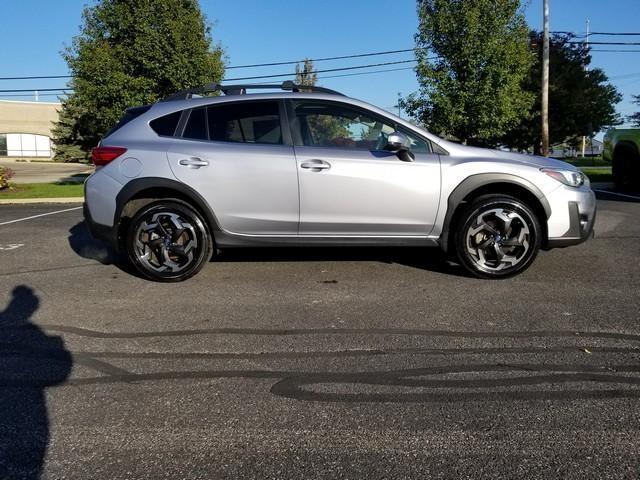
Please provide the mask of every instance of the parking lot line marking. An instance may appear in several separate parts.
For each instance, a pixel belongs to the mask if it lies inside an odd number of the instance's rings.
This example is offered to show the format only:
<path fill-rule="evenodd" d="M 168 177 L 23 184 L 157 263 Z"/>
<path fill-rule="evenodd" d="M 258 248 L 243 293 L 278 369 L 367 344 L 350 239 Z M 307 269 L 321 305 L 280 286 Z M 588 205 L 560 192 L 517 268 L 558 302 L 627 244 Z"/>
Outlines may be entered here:
<path fill-rule="evenodd" d="M 625 194 L 610 191 L 597 189 L 594 189 L 595 193 L 596 192 L 618 196 L 640 200 L 640 196 L 636 196 Z"/>
<path fill-rule="evenodd" d="M 8 221 L 0 223 L 0 226 L 6 225 L 19 222 L 37 218 L 50 215 L 81 209 L 83 207 L 79 206 L 81 207 L 76 207 L 45 213 L 22 218 Z"/>

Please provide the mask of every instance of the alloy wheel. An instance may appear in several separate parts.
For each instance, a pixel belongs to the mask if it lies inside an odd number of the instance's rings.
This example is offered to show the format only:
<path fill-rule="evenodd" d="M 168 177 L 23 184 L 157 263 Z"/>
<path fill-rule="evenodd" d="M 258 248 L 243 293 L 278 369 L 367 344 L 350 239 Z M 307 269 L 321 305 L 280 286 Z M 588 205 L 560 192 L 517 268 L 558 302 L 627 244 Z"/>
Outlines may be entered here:
<path fill-rule="evenodd" d="M 149 217 L 142 220 L 139 224 L 134 234 L 134 253 L 144 268 L 154 272 L 179 273 L 191 266 L 196 256 L 198 245 L 198 237 L 192 221 L 177 213 L 166 211 L 152 212 Z"/>
<path fill-rule="evenodd" d="M 497 272 L 516 267 L 525 259 L 530 249 L 531 233 L 527 222 L 519 212 L 506 207 L 497 207 L 480 212 L 468 228 L 466 234 L 466 248 L 471 260 L 476 264 L 477 268 L 485 272 Z"/>

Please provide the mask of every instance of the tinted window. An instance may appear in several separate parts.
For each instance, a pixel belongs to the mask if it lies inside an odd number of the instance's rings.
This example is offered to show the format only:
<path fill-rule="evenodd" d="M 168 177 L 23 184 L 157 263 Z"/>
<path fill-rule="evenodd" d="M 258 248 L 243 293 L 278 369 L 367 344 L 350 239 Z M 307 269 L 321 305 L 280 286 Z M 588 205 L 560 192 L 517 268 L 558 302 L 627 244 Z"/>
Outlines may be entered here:
<path fill-rule="evenodd" d="M 183 135 L 184 138 L 203 140 L 208 140 L 206 125 L 205 107 L 191 110 Z"/>
<path fill-rule="evenodd" d="M 389 123 L 383 122 L 358 110 L 337 104 L 321 103 L 298 103 L 295 107 L 295 113 L 303 143 L 307 146 L 345 148 L 371 150 L 382 150 L 386 145 L 386 137 L 396 129 Z"/>
<path fill-rule="evenodd" d="M 282 144 L 282 134 L 278 102 L 240 102 L 232 104 L 213 106 L 208 107 L 208 119 L 209 137 L 211 141 L 248 143 L 275 144 Z"/>
<path fill-rule="evenodd" d="M 182 113 L 183 112 L 179 111 L 157 118 L 150 122 L 151 127 L 158 135 L 167 136 L 174 136 L 177 125 Z"/>

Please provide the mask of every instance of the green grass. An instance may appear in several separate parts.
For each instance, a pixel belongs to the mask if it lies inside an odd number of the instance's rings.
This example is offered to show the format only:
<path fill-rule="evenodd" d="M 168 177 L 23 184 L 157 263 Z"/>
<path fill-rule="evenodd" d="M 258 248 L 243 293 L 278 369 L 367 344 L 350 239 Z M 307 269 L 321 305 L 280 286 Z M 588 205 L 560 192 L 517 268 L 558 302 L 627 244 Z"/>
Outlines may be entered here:
<path fill-rule="evenodd" d="M 581 158 L 583 157 L 575 158 L 564 158 L 559 160 L 561 160 L 571 164 L 577 167 L 605 166 L 610 166 L 611 164 L 603 159 L 599 155 L 594 157 L 589 157 Z"/>
<path fill-rule="evenodd" d="M 586 174 L 589 178 L 591 182 L 613 182 L 611 171 L 611 167 L 600 167 L 598 168 L 581 168 L 582 172 Z"/>
<path fill-rule="evenodd" d="M 0 190 L 0 199 L 19 199 L 42 198 L 83 197 L 83 183 L 71 184 L 41 183 L 33 183 L 31 184 L 13 184 L 12 188 Z"/>

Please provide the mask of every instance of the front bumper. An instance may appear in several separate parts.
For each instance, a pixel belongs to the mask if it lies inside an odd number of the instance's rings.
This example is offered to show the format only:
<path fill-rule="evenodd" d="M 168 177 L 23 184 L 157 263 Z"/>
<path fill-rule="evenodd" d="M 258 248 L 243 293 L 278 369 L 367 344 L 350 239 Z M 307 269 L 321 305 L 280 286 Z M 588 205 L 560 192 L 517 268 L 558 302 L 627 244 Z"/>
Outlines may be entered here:
<path fill-rule="evenodd" d="M 564 222 L 568 223 L 568 228 L 564 234 L 554 236 L 550 235 L 545 247 L 547 249 L 563 247 L 580 244 L 593 236 L 597 209 L 595 195 L 593 191 L 588 187 L 579 189 L 568 190 L 563 187 L 562 192 L 558 195 L 554 195 L 554 200 L 551 204 L 552 212 L 550 223 L 554 216 L 563 218 Z M 565 208 L 565 212 L 556 210 Z M 557 207 L 559 203 L 559 199 L 562 203 Z"/>

